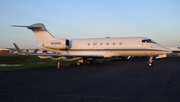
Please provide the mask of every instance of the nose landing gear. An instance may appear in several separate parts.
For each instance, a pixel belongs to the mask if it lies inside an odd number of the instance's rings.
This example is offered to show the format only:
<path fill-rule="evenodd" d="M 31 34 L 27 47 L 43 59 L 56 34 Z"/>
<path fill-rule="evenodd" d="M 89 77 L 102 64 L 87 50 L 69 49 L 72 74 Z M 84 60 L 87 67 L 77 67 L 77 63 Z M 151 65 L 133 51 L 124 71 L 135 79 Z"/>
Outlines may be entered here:
<path fill-rule="evenodd" d="M 151 56 L 149 57 L 148 66 L 151 67 L 153 66 L 153 56 Z"/>

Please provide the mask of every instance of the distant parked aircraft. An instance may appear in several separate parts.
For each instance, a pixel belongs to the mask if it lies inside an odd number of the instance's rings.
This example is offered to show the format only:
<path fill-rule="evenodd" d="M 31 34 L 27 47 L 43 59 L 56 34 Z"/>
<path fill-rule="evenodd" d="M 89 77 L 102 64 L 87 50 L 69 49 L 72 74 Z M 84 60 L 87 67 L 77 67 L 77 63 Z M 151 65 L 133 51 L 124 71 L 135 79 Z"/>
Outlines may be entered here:
<path fill-rule="evenodd" d="M 17 51 L 13 53 L 17 54 L 15 53 L 19 54 L 23 54 L 34 53 L 38 53 L 36 52 L 40 49 L 20 49 L 14 42 L 13 44 L 16 50 Z"/>
<path fill-rule="evenodd" d="M 34 49 L 36 50 L 32 50 L 34 51 L 30 53 L 37 54 L 39 54 L 39 56 L 38 57 L 42 59 L 52 58 L 50 59 L 54 60 L 58 60 L 55 58 L 50 57 L 52 56 L 40 56 L 41 53 L 42 55 L 47 54 L 51 54 L 54 52 L 42 50 L 38 49 Z M 15 54 L 28 55 L 29 55 L 28 52 L 29 50 L 28 49 L 24 50 L 19 48 L 14 42 L 13 44 L 17 52 L 13 53 Z"/>
<path fill-rule="evenodd" d="M 166 47 L 168 48 L 173 51 L 171 52 L 173 53 L 180 53 L 180 47 Z"/>

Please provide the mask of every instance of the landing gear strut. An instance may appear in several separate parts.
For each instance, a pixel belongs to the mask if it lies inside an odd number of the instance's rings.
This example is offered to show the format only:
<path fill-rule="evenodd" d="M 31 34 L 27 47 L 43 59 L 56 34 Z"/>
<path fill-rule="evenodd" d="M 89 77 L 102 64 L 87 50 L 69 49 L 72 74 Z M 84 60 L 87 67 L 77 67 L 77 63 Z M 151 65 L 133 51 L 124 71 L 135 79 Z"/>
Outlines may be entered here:
<path fill-rule="evenodd" d="M 148 66 L 151 67 L 153 66 L 153 56 L 151 56 L 149 57 Z"/>

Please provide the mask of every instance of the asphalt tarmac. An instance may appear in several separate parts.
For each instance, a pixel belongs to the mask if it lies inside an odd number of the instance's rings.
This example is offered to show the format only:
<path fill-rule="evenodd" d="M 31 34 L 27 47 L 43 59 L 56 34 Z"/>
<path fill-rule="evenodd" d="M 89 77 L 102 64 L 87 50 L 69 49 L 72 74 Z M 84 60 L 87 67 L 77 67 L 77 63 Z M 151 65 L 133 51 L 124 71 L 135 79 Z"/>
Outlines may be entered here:
<path fill-rule="evenodd" d="M 78 66 L 74 65 L 68 66 L 61 66 L 60 71 L 55 68 L 48 68 L 28 70 L 15 71 L 5 72 L 0 72 L 0 102 L 63 102 L 180 102 L 180 57 L 169 57 L 167 58 L 154 60 L 154 67 L 148 67 L 147 64 L 148 58 L 134 58 L 127 60 L 121 60 L 105 61 L 101 62 L 91 65 L 86 65 Z"/>

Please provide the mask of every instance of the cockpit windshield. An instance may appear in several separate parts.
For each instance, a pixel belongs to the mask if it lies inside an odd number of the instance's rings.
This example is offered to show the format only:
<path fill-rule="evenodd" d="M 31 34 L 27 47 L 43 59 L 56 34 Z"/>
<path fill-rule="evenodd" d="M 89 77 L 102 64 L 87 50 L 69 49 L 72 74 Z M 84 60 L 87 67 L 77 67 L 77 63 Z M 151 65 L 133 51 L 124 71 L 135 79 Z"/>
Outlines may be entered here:
<path fill-rule="evenodd" d="M 156 43 L 156 42 L 150 39 L 146 39 L 142 40 L 142 43 Z"/>

